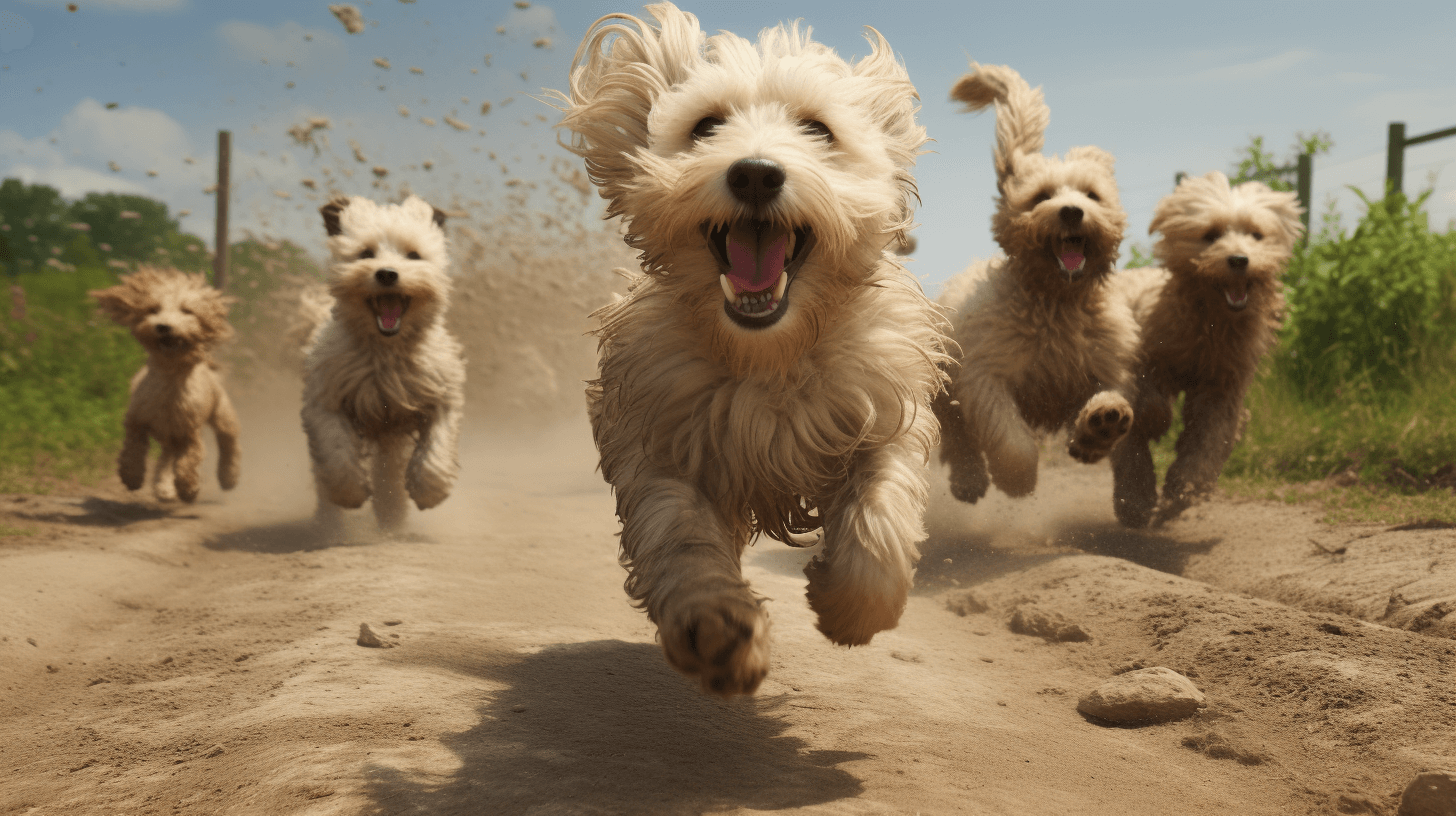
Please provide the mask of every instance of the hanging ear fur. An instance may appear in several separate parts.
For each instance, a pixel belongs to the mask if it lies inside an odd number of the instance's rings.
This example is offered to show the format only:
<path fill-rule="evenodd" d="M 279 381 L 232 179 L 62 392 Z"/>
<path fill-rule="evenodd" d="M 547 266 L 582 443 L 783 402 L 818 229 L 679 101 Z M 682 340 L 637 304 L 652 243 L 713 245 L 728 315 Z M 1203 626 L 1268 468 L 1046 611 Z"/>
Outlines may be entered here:
<path fill-rule="evenodd" d="M 1303 211 L 1294 192 L 1275 191 L 1258 182 L 1246 182 L 1233 189 L 1250 198 L 1260 206 L 1266 208 L 1278 218 L 1284 242 L 1291 245 L 1297 242 L 1305 231 L 1301 216 Z"/>
<path fill-rule="evenodd" d="M 442 230 L 443 230 L 447 219 L 447 214 L 438 208 L 433 208 L 432 220 L 434 224 Z"/>
<path fill-rule="evenodd" d="M 345 197 L 337 197 L 321 207 L 320 212 L 323 218 L 327 235 L 331 237 L 341 234 L 342 230 L 340 223 L 340 217 L 343 210 L 349 203 L 349 199 Z"/>

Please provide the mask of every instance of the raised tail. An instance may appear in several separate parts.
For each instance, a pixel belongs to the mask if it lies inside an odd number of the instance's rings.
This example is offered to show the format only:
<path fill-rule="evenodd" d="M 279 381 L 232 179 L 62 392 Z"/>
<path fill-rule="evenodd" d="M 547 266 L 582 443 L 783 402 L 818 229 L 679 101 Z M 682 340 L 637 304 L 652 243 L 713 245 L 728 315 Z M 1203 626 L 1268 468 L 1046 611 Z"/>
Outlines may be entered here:
<path fill-rule="evenodd" d="M 997 146 L 994 156 L 999 184 L 1012 174 L 1015 155 L 1040 153 L 1044 143 L 1044 134 L 1049 122 L 1049 111 L 1040 88 L 1032 89 L 1016 71 L 1006 66 L 971 64 L 971 71 L 960 78 L 950 91 L 952 99 L 965 103 L 967 112 L 977 112 L 993 104 L 996 108 L 997 122 Z"/>

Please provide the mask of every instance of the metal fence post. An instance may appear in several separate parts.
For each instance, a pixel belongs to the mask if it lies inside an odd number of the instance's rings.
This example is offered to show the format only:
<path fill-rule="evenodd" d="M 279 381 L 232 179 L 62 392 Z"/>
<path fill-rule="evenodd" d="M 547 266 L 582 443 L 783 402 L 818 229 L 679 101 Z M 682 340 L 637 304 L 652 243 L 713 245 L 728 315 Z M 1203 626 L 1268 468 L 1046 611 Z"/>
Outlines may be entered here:
<path fill-rule="evenodd" d="M 1405 132 L 1406 126 L 1404 122 L 1389 122 L 1386 187 L 1387 194 L 1401 191 L 1403 174 L 1403 152 L 1406 145 Z"/>
<path fill-rule="evenodd" d="M 1175 189 L 1186 178 L 1188 174 L 1182 171 L 1175 172 L 1175 182 L 1174 180 Z"/>
<path fill-rule="evenodd" d="M 230 131 L 220 130 L 218 134 L 218 162 L 216 199 L 215 246 L 213 270 L 213 286 L 219 290 L 226 290 L 229 263 L 228 222 L 228 207 L 230 196 Z"/>

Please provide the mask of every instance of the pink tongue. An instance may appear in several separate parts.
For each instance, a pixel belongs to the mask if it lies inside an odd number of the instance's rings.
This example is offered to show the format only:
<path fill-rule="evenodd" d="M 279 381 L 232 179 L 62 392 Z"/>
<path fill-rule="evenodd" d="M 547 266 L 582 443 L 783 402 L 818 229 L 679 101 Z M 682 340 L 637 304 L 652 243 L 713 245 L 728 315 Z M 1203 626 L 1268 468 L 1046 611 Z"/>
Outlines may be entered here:
<path fill-rule="evenodd" d="M 765 243 L 757 239 L 757 233 L 750 233 L 750 241 L 741 241 L 732 233 L 727 239 L 727 254 L 730 267 L 727 276 L 736 293 L 764 291 L 772 287 L 783 273 L 786 258 L 787 234 L 783 234 Z"/>
<path fill-rule="evenodd" d="M 381 324 L 384 329 L 395 329 L 399 324 L 403 310 L 403 306 L 400 302 L 389 300 L 380 303 L 378 311 Z"/>
<path fill-rule="evenodd" d="M 1080 253 L 1070 252 L 1061 254 L 1060 259 L 1064 268 L 1069 271 L 1076 271 L 1084 262 L 1084 255 Z"/>

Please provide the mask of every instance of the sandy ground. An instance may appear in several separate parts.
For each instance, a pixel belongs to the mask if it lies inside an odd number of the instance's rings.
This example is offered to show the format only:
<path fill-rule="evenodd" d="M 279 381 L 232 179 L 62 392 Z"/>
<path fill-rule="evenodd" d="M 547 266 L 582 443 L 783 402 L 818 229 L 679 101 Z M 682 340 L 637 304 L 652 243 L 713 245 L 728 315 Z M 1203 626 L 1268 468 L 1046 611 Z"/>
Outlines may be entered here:
<path fill-rule="evenodd" d="M 584 419 L 534 433 L 473 432 L 466 440 L 463 483 L 442 508 L 415 516 L 408 534 L 382 539 L 362 513 L 340 541 L 320 540 L 306 523 L 312 502 L 306 455 L 288 405 L 246 424 L 243 486 L 227 495 L 210 482 L 197 506 L 162 506 L 113 486 L 72 497 L 0 496 L 0 525 L 28 532 L 0 541 L 0 813 L 494 814 L 743 812 L 1053 814 L 1394 814 L 1401 789 L 1420 770 L 1456 768 L 1456 568 L 1453 531 L 1321 526 L 1311 511 L 1263 503 L 1212 502 L 1161 532 L 1127 533 L 1112 521 L 1108 470 L 1051 462 L 1035 497 L 958 506 L 938 482 L 917 586 L 899 628 L 856 650 L 832 647 L 813 628 L 800 569 L 813 553 L 762 541 L 745 557 L 745 573 L 772 600 L 774 668 L 755 698 L 709 699 L 665 665 L 646 620 L 622 594 L 611 495 L 597 475 Z M 1208 695 L 1208 708 L 1186 721 L 1134 728 L 1099 725 L 1076 713 L 1077 698 L 1120 670 L 1159 664 L 1185 673 Z M 1030 606 L 1086 628 L 1089 642 L 1055 643 L 1009 631 L 1007 617 Z M 396 648 L 356 646 L 361 621 Z"/>

